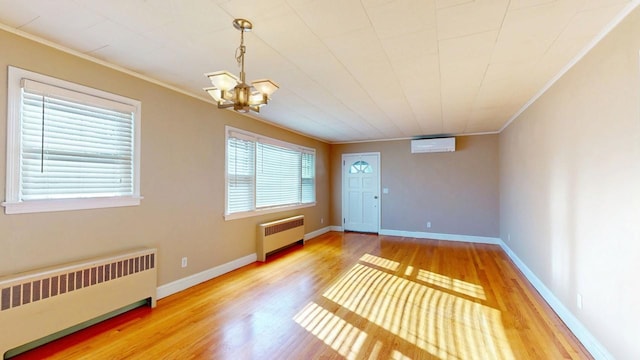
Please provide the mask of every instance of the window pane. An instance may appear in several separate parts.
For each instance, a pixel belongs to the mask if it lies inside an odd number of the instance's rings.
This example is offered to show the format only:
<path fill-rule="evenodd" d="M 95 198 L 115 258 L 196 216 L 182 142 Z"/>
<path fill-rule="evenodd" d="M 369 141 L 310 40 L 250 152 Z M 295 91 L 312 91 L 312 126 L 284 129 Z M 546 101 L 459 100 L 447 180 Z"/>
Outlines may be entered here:
<path fill-rule="evenodd" d="M 356 162 L 352 164 L 349 170 L 349 173 L 353 174 L 360 173 L 372 173 L 373 171 L 372 167 L 365 161 L 356 161 Z"/>
<path fill-rule="evenodd" d="M 258 143 L 257 147 L 256 170 L 256 208 L 292 204 L 296 204 L 300 202 L 301 182 L 301 152 L 272 145 Z"/>
<path fill-rule="evenodd" d="M 254 206 L 254 152 L 255 147 L 253 141 L 229 137 L 228 139 L 227 158 L 227 213 L 232 213 L 252 210 Z"/>

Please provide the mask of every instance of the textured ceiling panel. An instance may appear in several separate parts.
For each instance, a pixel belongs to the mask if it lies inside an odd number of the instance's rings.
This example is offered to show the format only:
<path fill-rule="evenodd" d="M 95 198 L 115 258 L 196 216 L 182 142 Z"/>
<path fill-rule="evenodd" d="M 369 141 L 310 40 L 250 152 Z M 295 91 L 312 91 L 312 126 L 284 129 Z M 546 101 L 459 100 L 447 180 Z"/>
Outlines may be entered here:
<path fill-rule="evenodd" d="M 492 30 L 496 30 L 500 28 L 509 5 L 509 0 L 477 0 L 475 1 L 456 6 L 447 7 L 438 10 L 437 14 L 438 34 L 440 39 L 449 39 Z"/>

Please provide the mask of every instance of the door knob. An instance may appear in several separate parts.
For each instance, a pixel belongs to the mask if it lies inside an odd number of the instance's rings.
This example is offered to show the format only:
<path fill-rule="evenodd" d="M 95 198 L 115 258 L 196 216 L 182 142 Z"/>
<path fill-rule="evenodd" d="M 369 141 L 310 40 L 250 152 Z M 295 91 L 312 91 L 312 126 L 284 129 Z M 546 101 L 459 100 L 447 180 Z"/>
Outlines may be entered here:
<path fill-rule="evenodd" d="M 378 199 L 378 198 L 377 194 L 375 197 L 374 195 L 374 199 Z"/>

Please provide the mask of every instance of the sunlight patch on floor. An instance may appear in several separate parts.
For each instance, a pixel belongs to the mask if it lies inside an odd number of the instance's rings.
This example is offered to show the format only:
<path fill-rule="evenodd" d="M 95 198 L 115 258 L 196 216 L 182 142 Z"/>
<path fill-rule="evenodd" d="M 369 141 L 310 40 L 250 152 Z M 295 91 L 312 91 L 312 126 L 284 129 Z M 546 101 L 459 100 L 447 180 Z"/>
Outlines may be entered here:
<path fill-rule="evenodd" d="M 358 260 L 365 262 L 378 266 L 391 271 L 396 271 L 400 266 L 399 262 L 387 259 L 373 255 L 369 254 L 365 254 Z"/>
<path fill-rule="evenodd" d="M 443 275 L 420 269 L 417 275 L 417 280 L 418 280 L 465 295 L 483 300 L 486 300 L 486 296 L 482 286 L 460 280 L 451 278 Z"/>
<path fill-rule="evenodd" d="M 399 351 L 395 350 L 393 350 L 391 354 L 391 359 L 394 360 L 412 360 L 411 358 L 405 355 Z"/>
<path fill-rule="evenodd" d="M 366 340 L 367 334 L 351 324 L 315 303 L 311 302 L 301 311 L 294 317 L 294 321 L 300 325 L 315 336 L 347 359 L 355 359 L 362 345 Z"/>
<path fill-rule="evenodd" d="M 486 299 L 483 287 L 420 269 L 417 274 L 417 282 L 390 273 L 380 269 L 398 269 L 391 260 L 386 262 L 372 255 L 366 255 L 323 294 L 325 298 L 367 321 L 352 324 L 316 303 L 311 303 L 294 318 L 299 324 L 344 356 L 350 358 L 362 351 L 372 351 L 368 349 L 361 349 L 368 335 L 363 329 L 369 329 L 374 323 L 377 336 L 382 332 L 384 336 L 376 340 L 395 343 L 394 336 L 402 343 L 408 343 L 441 359 L 515 359 L 503 328 L 499 311 L 456 294 L 461 294 L 479 299 Z M 400 350 L 393 350 L 391 356 L 395 359 L 409 359 Z M 430 287 L 426 284 L 434 284 L 438 289 Z"/>

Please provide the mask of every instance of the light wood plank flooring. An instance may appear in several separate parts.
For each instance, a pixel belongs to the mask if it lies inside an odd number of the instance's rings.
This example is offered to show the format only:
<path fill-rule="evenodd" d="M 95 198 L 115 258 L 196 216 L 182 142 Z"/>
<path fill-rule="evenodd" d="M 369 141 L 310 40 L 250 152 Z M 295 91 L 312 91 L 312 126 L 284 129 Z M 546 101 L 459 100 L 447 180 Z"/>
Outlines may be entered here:
<path fill-rule="evenodd" d="M 587 359 L 591 357 L 510 261 L 498 246 L 350 233 L 331 232 L 270 257 L 266 263 L 255 263 L 159 301 L 156 309 L 141 308 L 22 355 L 17 358 L 90 359 L 415 359 Z"/>

